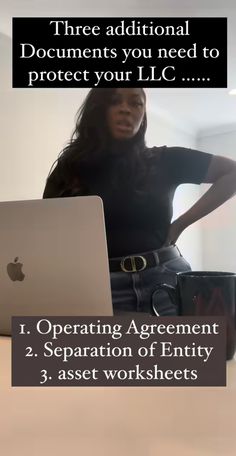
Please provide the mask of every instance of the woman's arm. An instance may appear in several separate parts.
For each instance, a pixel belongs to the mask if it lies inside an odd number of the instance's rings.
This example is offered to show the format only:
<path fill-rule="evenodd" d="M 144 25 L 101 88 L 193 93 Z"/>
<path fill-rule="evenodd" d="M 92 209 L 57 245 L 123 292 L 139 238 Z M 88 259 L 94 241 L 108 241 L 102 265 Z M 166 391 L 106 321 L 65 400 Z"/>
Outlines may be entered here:
<path fill-rule="evenodd" d="M 164 244 L 174 244 L 182 232 L 190 225 L 207 215 L 233 196 L 236 192 L 236 162 L 230 159 L 219 156 L 213 156 L 210 163 L 207 173 L 203 181 L 205 183 L 211 183 L 213 184 L 209 189 L 194 205 L 171 224 L 166 243 Z"/>

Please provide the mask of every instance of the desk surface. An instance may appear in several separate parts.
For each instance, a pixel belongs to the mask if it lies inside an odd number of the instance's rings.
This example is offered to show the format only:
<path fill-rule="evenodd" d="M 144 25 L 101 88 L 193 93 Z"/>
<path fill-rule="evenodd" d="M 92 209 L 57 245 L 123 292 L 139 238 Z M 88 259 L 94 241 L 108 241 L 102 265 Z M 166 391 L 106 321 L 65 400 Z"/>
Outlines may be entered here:
<path fill-rule="evenodd" d="M 227 363 L 227 387 L 196 388 L 124 388 L 95 388 L 61 388 L 11 388 L 11 346 L 9 337 L 0 337 L 0 399 L 1 409 L 0 432 L 1 451 L 4 456 L 12 456 L 16 454 L 27 456 L 76 454 L 106 456 L 155 456 L 159 454 L 163 456 L 209 456 L 214 455 L 235 456 L 236 452 L 236 359 Z"/>

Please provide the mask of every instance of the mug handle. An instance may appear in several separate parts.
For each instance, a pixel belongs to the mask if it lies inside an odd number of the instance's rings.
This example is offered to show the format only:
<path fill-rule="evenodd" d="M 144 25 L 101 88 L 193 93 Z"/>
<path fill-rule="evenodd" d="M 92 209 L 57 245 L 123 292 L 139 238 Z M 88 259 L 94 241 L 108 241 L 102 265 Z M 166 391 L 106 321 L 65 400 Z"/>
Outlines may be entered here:
<path fill-rule="evenodd" d="M 155 294 L 164 290 L 168 295 L 171 301 L 174 305 L 176 308 L 176 313 L 178 316 L 178 305 L 177 292 L 176 288 L 168 284 L 164 284 L 166 283 L 162 284 L 157 285 L 157 286 L 154 293 L 156 293 Z M 160 316 L 155 307 L 155 305 L 156 304 L 152 303 L 152 307 L 153 311 L 156 316 Z"/>

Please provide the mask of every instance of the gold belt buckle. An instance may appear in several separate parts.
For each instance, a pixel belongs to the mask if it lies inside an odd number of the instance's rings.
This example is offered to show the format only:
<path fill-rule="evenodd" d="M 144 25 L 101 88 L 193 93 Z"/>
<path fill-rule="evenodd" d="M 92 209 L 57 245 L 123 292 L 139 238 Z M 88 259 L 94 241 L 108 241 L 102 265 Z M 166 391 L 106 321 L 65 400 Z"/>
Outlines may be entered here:
<path fill-rule="evenodd" d="M 143 256 L 127 256 L 122 259 L 120 263 L 121 269 L 125 272 L 139 272 L 145 269 L 147 265 L 147 261 L 146 260 Z M 136 263 L 135 260 L 136 258 L 140 258 L 141 259 L 143 263 L 141 267 L 142 268 L 137 269 Z M 131 269 L 127 269 L 125 266 L 125 261 L 130 259 Z"/>

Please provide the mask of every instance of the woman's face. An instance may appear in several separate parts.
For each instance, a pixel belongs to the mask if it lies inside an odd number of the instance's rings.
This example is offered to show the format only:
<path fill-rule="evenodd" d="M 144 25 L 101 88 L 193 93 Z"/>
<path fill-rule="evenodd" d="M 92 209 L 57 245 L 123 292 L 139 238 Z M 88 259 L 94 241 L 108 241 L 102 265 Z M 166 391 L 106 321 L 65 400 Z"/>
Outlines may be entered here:
<path fill-rule="evenodd" d="M 134 137 L 139 130 L 145 113 L 145 96 L 143 91 L 139 88 L 120 88 L 115 90 L 112 96 L 111 103 L 108 108 L 107 115 L 107 122 L 110 134 L 115 139 L 128 139 Z"/>

